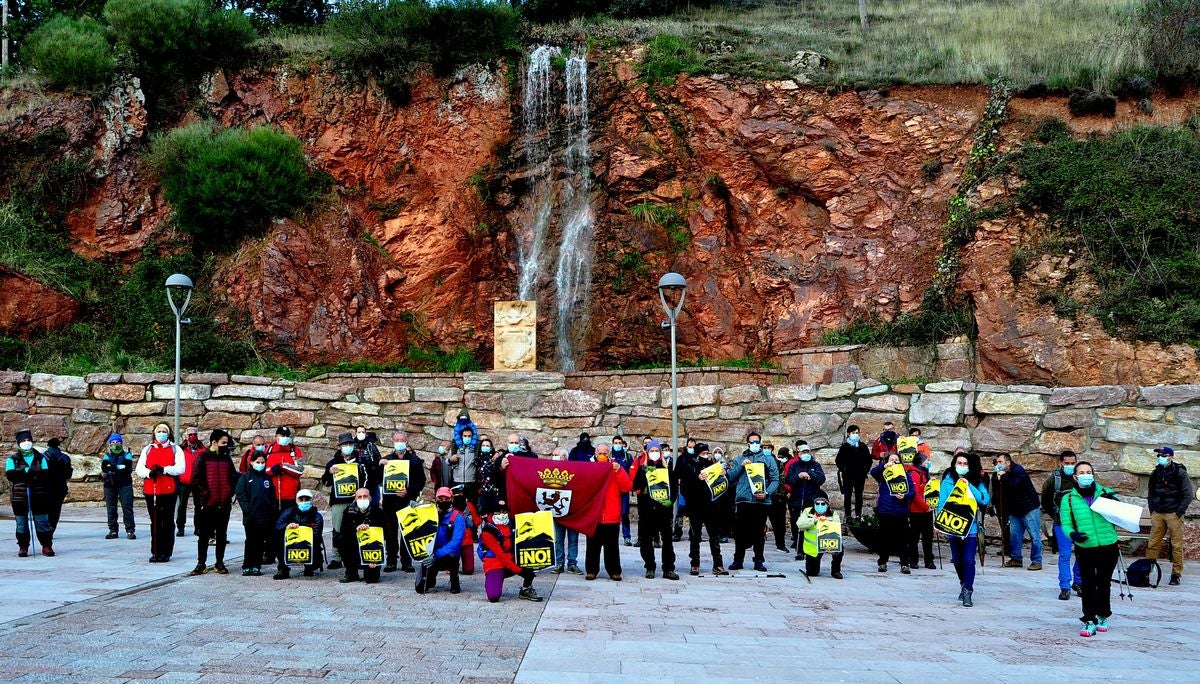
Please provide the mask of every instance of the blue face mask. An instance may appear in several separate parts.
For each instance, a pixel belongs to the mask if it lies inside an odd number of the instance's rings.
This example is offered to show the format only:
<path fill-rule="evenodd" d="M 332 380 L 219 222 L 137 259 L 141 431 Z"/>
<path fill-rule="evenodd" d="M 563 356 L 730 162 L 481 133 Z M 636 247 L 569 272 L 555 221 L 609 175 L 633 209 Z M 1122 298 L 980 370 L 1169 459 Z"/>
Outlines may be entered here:
<path fill-rule="evenodd" d="M 261 472 L 265 470 L 265 463 L 253 463 L 252 468 L 256 471 Z"/>
<path fill-rule="evenodd" d="M 520 450 L 520 444 L 508 444 L 508 453 L 518 453 Z"/>
<path fill-rule="evenodd" d="M 612 446 L 612 450 L 619 453 L 624 451 L 624 446 L 619 444 L 615 444 Z"/>
<path fill-rule="evenodd" d="M 291 445 L 291 437 L 279 437 L 277 441 L 279 445 L 285 447 Z"/>
<path fill-rule="evenodd" d="M 769 456 L 773 456 L 774 452 L 773 453 L 773 449 L 769 448 L 765 449 L 764 450 L 765 455 Z"/>
<path fill-rule="evenodd" d="M 345 456 L 349 456 L 353 454 L 354 450 L 354 445 L 345 445 L 341 447 L 341 453 Z"/>
<path fill-rule="evenodd" d="M 847 438 L 847 442 L 852 446 L 857 447 L 860 443 L 860 434 L 852 434 Z"/>
<path fill-rule="evenodd" d="M 800 455 L 800 460 L 803 462 L 810 462 L 812 459 L 811 454 L 805 453 Z"/>
<path fill-rule="evenodd" d="M 297 505 L 298 510 L 302 512 L 309 512 L 312 508 L 312 501 L 305 501 L 303 502 L 298 502 Z"/>
<path fill-rule="evenodd" d="M 1075 469 L 1075 465 L 1071 464 L 1063 465 L 1062 469 L 1064 474 L 1068 476 L 1073 476 Z"/>
<path fill-rule="evenodd" d="M 956 466 L 955 469 L 956 473 L 960 476 L 966 476 L 969 471 L 969 466 Z"/>
<path fill-rule="evenodd" d="M 818 514 L 825 515 L 828 511 L 828 504 L 814 504 L 814 511 Z"/>
<path fill-rule="evenodd" d="M 1002 464 L 996 464 L 995 466 L 994 464 L 994 469 L 997 474 L 1003 473 L 1006 467 Z"/>
<path fill-rule="evenodd" d="M 752 453 L 759 453 L 762 449 L 761 444 L 757 442 L 750 442 L 749 445 L 749 451 Z"/>
<path fill-rule="evenodd" d="M 492 447 L 488 446 L 484 446 L 480 447 L 480 449 L 481 453 L 488 454 L 492 452 Z"/>
<path fill-rule="evenodd" d="M 1170 461 L 1167 457 L 1161 456 L 1157 458 L 1157 464 L 1164 467 L 1168 465 Z"/>
<path fill-rule="evenodd" d="M 1090 474 L 1081 474 L 1075 478 L 1079 486 L 1085 488 L 1091 487 L 1094 483 L 1094 475 L 1089 473 Z"/>

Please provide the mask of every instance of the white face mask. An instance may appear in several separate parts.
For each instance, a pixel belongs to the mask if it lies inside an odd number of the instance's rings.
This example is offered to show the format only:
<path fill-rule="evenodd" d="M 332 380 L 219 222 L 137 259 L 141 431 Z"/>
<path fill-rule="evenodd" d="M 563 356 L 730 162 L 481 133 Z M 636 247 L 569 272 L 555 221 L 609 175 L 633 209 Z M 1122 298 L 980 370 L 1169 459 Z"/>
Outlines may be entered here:
<path fill-rule="evenodd" d="M 359 441 L 364 441 L 366 438 L 366 433 L 361 433 L 361 432 L 356 434 L 356 440 Z"/>
<path fill-rule="evenodd" d="M 30 451 L 33 447 L 33 443 L 27 440 L 19 443 L 19 448 L 23 451 Z"/>
<path fill-rule="evenodd" d="M 369 508 L 371 503 L 370 499 L 356 499 L 356 504 L 359 509 L 364 511 Z"/>
<path fill-rule="evenodd" d="M 656 462 L 661 459 L 661 452 L 657 451 L 650 451 L 648 455 L 649 460 Z"/>
<path fill-rule="evenodd" d="M 493 522 L 497 525 L 505 526 L 509 524 L 509 516 L 506 514 L 494 514 L 493 517 Z"/>

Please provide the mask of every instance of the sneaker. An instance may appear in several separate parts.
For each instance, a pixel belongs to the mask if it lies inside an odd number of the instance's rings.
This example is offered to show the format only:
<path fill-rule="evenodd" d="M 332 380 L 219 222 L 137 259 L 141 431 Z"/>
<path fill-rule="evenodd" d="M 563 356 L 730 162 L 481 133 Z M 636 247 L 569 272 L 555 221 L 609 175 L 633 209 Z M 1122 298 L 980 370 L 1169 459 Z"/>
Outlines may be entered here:
<path fill-rule="evenodd" d="M 776 546 L 777 550 L 784 552 L 788 552 L 789 550 L 786 545 L 778 545 Z"/>
<path fill-rule="evenodd" d="M 250 568 L 243 568 L 241 574 L 244 577 L 248 577 L 253 575 L 252 569 Z"/>
<path fill-rule="evenodd" d="M 961 602 L 963 601 L 965 597 L 966 591 L 965 587 L 960 587 L 960 592 L 957 598 L 958 601 Z"/>
<path fill-rule="evenodd" d="M 20 547 L 19 550 L 18 556 L 24 558 L 24 557 L 28 557 L 28 548 L 26 547 Z"/>
<path fill-rule="evenodd" d="M 1096 631 L 1105 633 L 1108 632 L 1108 618 L 1099 618 L 1096 624 Z"/>
<path fill-rule="evenodd" d="M 1078 584 L 1073 584 L 1071 588 L 1077 596 L 1082 597 L 1082 587 Z"/>
<path fill-rule="evenodd" d="M 42 546 L 42 555 L 48 557 L 54 557 L 55 553 L 53 549 L 47 546 Z"/>
<path fill-rule="evenodd" d="M 556 566 L 550 569 L 550 572 L 554 574 L 562 574 L 565 570 L 564 566 Z"/>
<path fill-rule="evenodd" d="M 272 576 L 273 580 L 285 580 L 290 578 L 290 570 L 286 568 L 279 570 Z"/>
<path fill-rule="evenodd" d="M 663 571 L 663 578 L 669 580 L 679 580 L 680 577 L 675 571 L 672 570 L 668 571 Z"/>
<path fill-rule="evenodd" d="M 1019 568 L 1023 567 L 1023 561 L 1019 559 L 1014 559 L 1010 558 L 1007 562 L 1004 563 L 1003 567 L 1010 568 Z"/>
<path fill-rule="evenodd" d="M 461 590 L 460 586 L 451 586 L 449 590 L 450 594 L 457 594 L 461 593 Z"/>
<path fill-rule="evenodd" d="M 592 581 L 596 579 L 597 575 L 594 573 L 587 573 L 585 576 L 585 580 L 590 581 Z"/>
<path fill-rule="evenodd" d="M 727 567 L 729 571 L 739 571 L 743 569 L 743 564 L 740 562 L 735 562 Z"/>
<path fill-rule="evenodd" d="M 764 564 L 760 562 L 756 562 L 753 567 L 755 571 L 766 572 L 767 568 Z"/>
<path fill-rule="evenodd" d="M 1042 569 L 1042 564 L 1039 562 L 1031 562 L 1031 563 L 1026 570 L 1033 571 L 1038 571 Z"/>
<path fill-rule="evenodd" d="M 1094 636 L 1097 630 L 1096 624 L 1092 622 L 1086 622 L 1083 626 L 1079 633 L 1080 637 L 1090 637 Z"/>
<path fill-rule="evenodd" d="M 569 565 L 565 571 L 569 574 L 577 575 L 581 575 L 584 573 L 575 565 Z"/>
<path fill-rule="evenodd" d="M 650 579 L 654 579 L 656 576 L 655 570 L 651 569 L 645 572 L 645 578 Z"/>
<path fill-rule="evenodd" d="M 965 607 L 973 607 L 973 602 L 972 598 L 973 592 L 972 590 L 965 590 L 962 604 L 964 608 Z"/>
<path fill-rule="evenodd" d="M 1070 589 L 1061 589 L 1057 600 L 1064 601 L 1070 600 L 1071 596 L 1071 592 Z"/>
<path fill-rule="evenodd" d="M 610 580 L 619 582 L 623 580 L 621 574 L 610 575 Z"/>
<path fill-rule="evenodd" d="M 207 569 L 204 563 L 197 563 L 197 564 L 190 573 L 190 575 L 195 576 L 204 575 Z"/>
<path fill-rule="evenodd" d="M 795 556 L 794 560 L 803 560 L 803 554 L 797 553 Z"/>
<path fill-rule="evenodd" d="M 521 599 L 537 602 L 542 602 L 544 599 L 531 587 L 529 588 L 523 588 L 519 590 L 518 597 Z"/>
<path fill-rule="evenodd" d="M 908 565 L 901 565 L 901 569 L 900 570 L 901 574 L 911 574 L 911 571 Z"/>
<path fill-rule="evenodd" d="M 334 570 L 343 569 L 343 563 L 339 560 L 332 560 L 328 566 L 328 570 Z"/>
<path fill-rule="evenodd" d="M 1169 586 L 1179 586 L 1181 577 L 1179 574 L 1175 574 L 1173 573 L 1170 578 L 1169 582 Z"/>
<path fill-rule="evenodd" d="M 229 572 L 226 566 L 222 563 L 215 564 L 213 569 L 216 573 L 220 575 L 228 575 Z"/>
<path fill-rule="evenodd" d="M 262 574 L 261 568 L 256 567 L 251 569 L 251 575 L 256 577 L 261 576 L 262 576 L 263 572 Z"/>
<path fill-rule="evenodd" d="M 937 569 L 935 564 L 931 561 L 925 563 L 924 567 L 927 569 L 931 570 L 935 570 Z"/>
<path fill-rule="evenodd" d="M 119 537 L 118 533 L 114 531 L 110 531 L 105 537 L 106 541 L 108 539 L 115 539 Z"/>
<path fill-rule="evenodd" d="M 338 583 L 353 583 L 359 581 L 359 577 L 355 576 L 347 575 L 340 579 Z"/>
<path fill-rule="evenodd" d="M 632 541 L 630 537 L 625 537 L 624 540 L 624 546 L 628 547 L 632 547 L 633 545 Z"/>
<path fill-rule="evenodd" d="M 721 567 L 714 567 L 711 573 L 715 576 L 726 576 L 729 574 L 727 570 Z"/>
<path fill-rule="evenodd" d="M 693 565 L 690 569 L 689 574 L 692 576 L 698 576 L 700 571 L 700 570 L 699 566 Z"/>
<path fill-rule="evenodd" d="M 887 564 L 883 563 L 879 563 L 877 567 L 877 571 L 881 573 L 886 573 L 887 571 Z"/>
<path fill-rule="evenodd" d="M 131 531 L 126 534 L 126 538 L 130 540 L 136 540 L 137 538 L 136 534 L 135 533 Z"/>
<path fill-rule="evenodd" d="M 720 539 L 720 543 L 728 543 L 730 539 L 726 536 L 722 536 Z"/>
<path fill-rule="evenodd" d="M 831 577 L 838 580 L 842 580 L 843 576 L 841 572 L 839 571 L 837 572 L 833 572 L 831 573 Z"/>

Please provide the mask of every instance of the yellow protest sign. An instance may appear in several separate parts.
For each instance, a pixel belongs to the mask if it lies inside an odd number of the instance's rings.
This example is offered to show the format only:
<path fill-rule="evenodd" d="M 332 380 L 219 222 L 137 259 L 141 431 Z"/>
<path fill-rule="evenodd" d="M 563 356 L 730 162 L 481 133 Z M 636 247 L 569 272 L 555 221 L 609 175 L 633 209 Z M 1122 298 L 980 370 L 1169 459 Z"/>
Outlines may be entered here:
<path fill-rule="evenodd" d="M 704 477 L 705 482 L 709 489 L 713 500 L 715 500 L 727 491 L 728 487 L 728 478 L 721 463 L 715 463 L 703 469 L 700 474 Z"/>
<path fill-rule="evenodd" d="M 817 541 L 818 553 L 830 553 L 832 554 L 841 553 L 843 549 L 841 529 L 840 521 L 835 518 L 819 518 L 816 525 Z"/>
<path fill-rule="evenodd" d="M 978 504 L 968 487 L 968 483 L 965 477 L 960 477 L 947 498 L 946 502 L 938 512 L 935 518 L 935 527 L 947 534 L 962 537 L 967 536 L 976 515 Z"/>
<path fill-rule="evenodd" d="M 935 477 L 929 479 L 926 486 L 923 494 L 927 505 L 930 509 L 936 511 L 940 500 L 940 491 L 941 481 Z"/>
<path fill-rule="evenodd" d="M 897 451 L 902 464 L 907 464 L 912 463 L 918 449 L 919 437 L 913 436 L 899 438 L 897 446 Z"/>
<path fill-rule="evenodd" d="M 357 531 L 360 560 L 363 565 L 380 564 L 384 563 L 384 532 L 382 527 L 372 527 Z"/>
<path fill-rule="evenodd" d="M 285 529 L 284 538 L 285 555 L 286 565 L 312 565 L 314 544 L 313 529 L 302 525 L 293 529 Z"/>
<path fill-rule="evenodd" d="M 383 473 L 383 494 L 388 495 L 397 495 L 402 490 L 407 490 L 410 474 L 409 468 L 410 464 L 408 460 L 400 459 L 398 460 L 390 460 L 384 464 Z"/>
<path fill-rule="evenodd" d="M 331 470 L 333 481 L 333 488 L 334 496 L 339 499 L 352 498 L 360 487 L 359 482 L 359 466 L 355 463 L 344 463 L 332 466 Z"/>
<path fill-rule="evenodd" d="M 745 465 L 746 476 L 750 485 L 752 494 L 764 493 L 766 485 L 766 468 L 763 463 L 753 462 Z"/>
<path fill-rule="evenodd" d="M 663 467 L 647 467 L 645 471 L 647 483 L 647 495 L 654 501 L 663 505 L 671 505 L 669 481 L 669 474 L 667 469 Z"/>
<path fill-rule="evenodd" d="M 414 561 L 419 561 L 424 559 L 431 553 L 438 526 L 438 513 L 436 508 L 432 503 L 418 506 L 404 508 L 396 513 L 403 541 Z"/>
<path fill-rule="evenodd" d="M 882 472 L 884 480 L 886 483 L 890 494 L 903 496 L 909 492 L 909 480 L 902 464 L 892 464 L 885 467 Z"/>
<path fill-rule="evenodd" d="M 524 569 L 538 570 L 554 565 L 554 518 L 552 512 L 547 510 L 527 513 L 518 513 L 515 517 L 514 551 L 516 563 Z"/>

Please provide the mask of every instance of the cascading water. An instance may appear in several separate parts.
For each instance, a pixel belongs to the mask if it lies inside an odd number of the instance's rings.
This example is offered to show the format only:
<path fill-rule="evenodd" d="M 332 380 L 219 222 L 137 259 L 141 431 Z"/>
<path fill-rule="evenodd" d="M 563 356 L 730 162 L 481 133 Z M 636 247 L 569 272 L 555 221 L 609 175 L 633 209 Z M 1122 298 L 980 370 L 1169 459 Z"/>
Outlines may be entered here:
<path fill-rule="evenodd" d="M 572 55 L 566 62 L 566 122 L 567 142 L 564 156 L 565 188 L 562 204 L 561 235 L 555 280 L 557 292 L 556 313 L 557 359 L 560 371 L 576 370 L 575 349 L 587 322 L 592 268 L 591 248 L 594 223 L 590 200 L 591 182 L 587 81 L 588 75 L 587 57 L 585 53 Z"/>
<path fill-rule="evenodd" d="M 546 236 L 552 213 L 551 159 L 548 130 L 551 114 L 551 59 L 559 54 L 559 48 L 539 44 L 531 51 L 527 67 L 523 103 L 523 143 L 525 159 L 529 169 L 531 222 L 517 235 L 519 264 L 518 300 L 536 300 L 538 280 Z"/>

